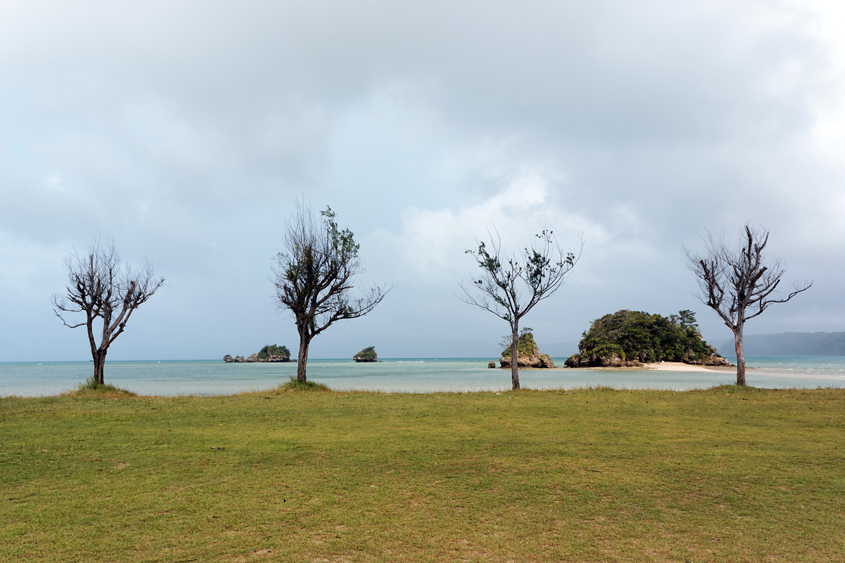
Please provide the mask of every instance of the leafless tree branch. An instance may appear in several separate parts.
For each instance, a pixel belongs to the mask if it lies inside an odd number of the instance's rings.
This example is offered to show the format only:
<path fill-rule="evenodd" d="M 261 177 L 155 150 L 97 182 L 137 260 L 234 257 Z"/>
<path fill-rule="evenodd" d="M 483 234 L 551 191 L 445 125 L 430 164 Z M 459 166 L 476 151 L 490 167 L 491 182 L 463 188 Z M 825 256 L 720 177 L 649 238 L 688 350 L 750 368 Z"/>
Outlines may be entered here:
<path fill-rule="evenodd" d="M 509 323 L 512 337 L 512 389 L 519 389 L 517 349 L 519 321 L 541 301 L 553 295 L 563 283 L 580 258 L 584 244 L 582 238 L 578 254 L 563 251 L 552 231 L 543 229 L 521 253 L 507 256 L 503 253 L 500 235 L 494 228 L 494 233 L 488 232 L 490 243 L 477 241 L 477 249 L 470 249 L 465 252 L 472 255 L 481 271 L 477 276 L 469 275 L 467 280 L 459 284 L 463 294 L 458 296 L 464 302 L 489 312 Z"/>
<path fill-rule="evenodd" d="M 165 281 L 150 263 L 137 270 L 122 265 L 112 239 L 104 242 L 97 239 L 84 255 L 73 252 L 65 261 L 68 279 L 64 294 L 53 296 L 54 313 L 61 319 L 64 325 L 70 328 L 86 327 L 95 369 L 94 381 L 102 385 L 105 358 L 109 347 L 124 330 L 133 312 L 152 297 Z M 85 320 L 78 323 L 67 322 L 66 314 L 85 314 Z M 98 318 L 102 325 L 99 342 L 94 330 L 94 325 Z"/>
<path fill-rule="evenodd" d="M 362 317 L 369 313 L 384 299 L 388 290 L 377 286 L 370 288 L 362 295 L 353 295 L 352 277 L 364 271 L 358 259 L 359 246 L 354 240 L 353 233 L 347 229 L 340 230 L 335 220 L 335 214 L 329 207 L 321 213 L 321 219 L 317 220 L 308 206 L 298 203 L 293 215 L 286 225 L 285 250 L 276 255 L 272 277 L 277 305 L 281 310 L 290 311 L 294 317 L 300 337 L 297 372 L 297 379 L 305 382 L 308 350 L 311 340 L 337 321 Z"/>
<path fill-rule="evenodd" d="M 715 311 L 734 334 L 737 357 L 737 385 L 745 385 L 745 360 L 743 342 L 744 325 L 747 321 L 760 315 L 772 304 L 786 302 L 810 288 L 813 282 L 795 285 L 794 290 L 783 297 L 778 297 L 777 290 L 785 270 L 777 259 L 766 265 L 764 250 L 769 240 L 769 232 L 764 229 L 754 229 L 746 224 L 743 237 L 735 248 L 731 248 L 725 243 L 723 234 L 716 240 L 709 231 L 704 238 L 704 250 L 700 255 L 683 248 L 690 270 L 697 276 L 701 301 Z"/>

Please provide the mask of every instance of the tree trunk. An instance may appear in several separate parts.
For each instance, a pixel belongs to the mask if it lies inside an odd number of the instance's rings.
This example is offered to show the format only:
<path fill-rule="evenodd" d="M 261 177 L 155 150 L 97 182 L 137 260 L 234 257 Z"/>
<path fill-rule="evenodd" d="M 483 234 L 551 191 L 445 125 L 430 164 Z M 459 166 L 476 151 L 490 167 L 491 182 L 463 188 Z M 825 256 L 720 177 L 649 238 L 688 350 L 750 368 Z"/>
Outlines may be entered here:
<path fill-rule="evenodd" d="M 520 389 L 518 370 L 518 321 L 513 324 L 512 331 L 511 361 L 512 381 L 512 389 L 516 390 Z"/>
<path fill-rule="evenodd" d="M 94 357 L 94 380 L 96 384 L 100 385 L 104 385 L 104 366 L 106 358 L 106 350 L 100 350 L 98 349 L 96 354 Z"/>
<path fill-rule="evenodd" d="M 735 332 L 735 348 L 737 359 L 737 386 L 746 386 L 746 380 L 745 376 L 746 366 L 744 351 L 743 334 L 743 327 L 740 323 Z"/>
<path fill-rule="evenodd" d="M 297 363 L 297 380 L 300 382 L 306 382 L 306 367 L 308 356 L 308 349 L 310 342 L 310 338 L 305 332 L 300 335 L 300 342 Z"/>

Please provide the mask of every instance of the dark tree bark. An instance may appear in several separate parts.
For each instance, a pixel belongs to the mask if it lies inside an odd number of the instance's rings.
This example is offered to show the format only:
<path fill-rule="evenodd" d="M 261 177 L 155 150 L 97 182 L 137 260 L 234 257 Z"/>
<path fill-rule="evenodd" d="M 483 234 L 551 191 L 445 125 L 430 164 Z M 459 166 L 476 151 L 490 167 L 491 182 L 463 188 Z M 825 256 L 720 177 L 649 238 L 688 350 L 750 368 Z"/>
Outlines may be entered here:
<path fill-rule="evenodd" d="M 53 295 L 54 313 L 70 328 L 86 327 L 94 368 L 94 383 L 104 385 L 104 365 L 109 347 L 124 330 L 131 315 L 164 284 L 164 278 L 157 275 L 154 267 L 148 263 L 138 271 L 122 265 L 112 240 L 102 244 L 98 239 L 82 257 L 75 252 L 65 260 L 69 282 L 63 295 Z M 69 324 L 65 317 L 66 313 L 85 313 L 84 322 Z M 95 330 L 95 325 L 99 318 L 102 326 L 98 340 Z"/>
<path fill-rule="evenodd" d="M 812 282 L 794 286 L 793 291 L 780 298 L 776 291 L 786 270 L 776 260 L 767 265 L 763 252 L 768 242 L 769 234 L 766 230 L 757 230 L 745 225 L 744 235 L 735 249 L 728 248 L 722 237 L 717 242 L 709 233 L 705 239 L 705 251 L 700 256 L 684 249 L 689 267 L 698 278 L 702 302 L 714 310 L 731 330 L 734 336 L 737 359 L 737 386 L 746 386 L 746 364 L 743 341 L 745 323 L 763 313 L 770 304 L 784 303 L 812 286 Z"/>
<path fill-rule="evenodd" d="M 557 291 L 580 257 L 572 253 L 563 251 L 551 231 L 543 230 L 529 249 L 525 248 L 520 255 L 504 256 L 501 249 L 501 240 L 497 237 L 489 246 L 483 241 L 478 241 L 478 249 L 465 251 L 473 256 L 482 272 L 480 279 L 470 275 L 468 282 L 460 284 L 464 294 L 463 301 L 487 311 L 508 322 L 511 329 L 511 367 L 512 389 L 520 389 L 518 370 L 518 340 L 520 320 L 541 301 L 549 297 Z"/>
<path fill-rule="evenodd" d="M 512 323 L 511 356 L 511 367 L 512 389 L 520 389 L 520 385 L 518 373 L 518 328 L 519 318 L 515 318 L 515 322 Z"/>
<path fill-rule="evenodd" d="M 272 279 L 276 289 L 276 299 L 280 309 L 289 310 L 294 317 L 300 340 L 298 355 L 297 376 L 298 381 L 305 382 L 309 346 L 312 339 L 338 320 L 362 317 L 372 311 L 384 298 L 386 291 L 376 285 L 361 296 L 352 296 L 352 277 L 364 271 L 358 259 L 359 246 L 354 240 L 353 233 L 347 229 L 340 231 L 335 220 L 335 213 L 329 208 L 321 212 L 321 220 L 317 221 L 308 207 L 298 203 L 295 213 L 286 226 L 285 251 L 277 254 Z"/>

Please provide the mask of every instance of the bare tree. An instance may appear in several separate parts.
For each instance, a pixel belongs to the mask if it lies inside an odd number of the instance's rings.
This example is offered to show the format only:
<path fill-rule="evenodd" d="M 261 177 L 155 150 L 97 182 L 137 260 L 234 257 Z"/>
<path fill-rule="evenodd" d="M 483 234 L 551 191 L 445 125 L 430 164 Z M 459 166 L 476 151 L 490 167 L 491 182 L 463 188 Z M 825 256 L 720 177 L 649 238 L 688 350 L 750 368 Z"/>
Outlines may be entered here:
<path fill-rule="evenodd" d="M 98 238 L 92 245 L 86 254 L 81 256 L 75 252 L 64 261 L 69 275 L 65 295 L 53 295 L 54 313 L 70 328 L 86 327 L 94 365 L 94 381 L 98 384 L 104 384 L 104 365 L 108 349 L 118 336 L 124 332 L 127 323 L 133 312 L 149 299 L 164 283 L 165 279 L 157 274 L 154 267 L 148 263 L 138 271 L 123 265 L 111 239 L 102 244 Z M 69 323 L 66 318 L 67 313 L 84 313 L 85 320 L 75 324 Z M 95 331 L 95 322 L 102 322 L 101 330 Z M 100 332 L 98 342 L 95 332 Z"/>
<path fill-rule="evenodd" d="M 377 286 L 370 288 L 364 295 L 352 296 L 352 277 L 364 271 L 358 259 L 359 246 L 354 240 L 352 232 L 347 229 L 341 231 L 335 221 L 336 214 L 328 207 L 321 213 L 321 220 L 316 220 L 309 207 L 298 203 L 296 210 L 286 226 L 285 251 L 276 255 L 272 281 L 276 288 L 276 297 L 279 307 L 290 311 L 295 320 L 300 339 L 298 356 L 297 379 L 302 382 L 306 381 L 306 368 L 309 346 L 312 339 L 338 320 L 362 317 L 372 311 L 385 297 L 386 291 Z"/>
<path fill-rule="evenodd" d="M 772 303 L 784 303 L 811 287 L 813 283 L 796 284 L 791 292 L 784 296 L 775 293 L 786 270 L 777 259 L 767 265 L 763 253 L 768 242 L 769 232 L 764 229 L 757 230 L 745 225 L 745 233 L 736 248 L 728 248 L 722 236 L 717 242 L 709 232 L 705 240 L 705 252 L 699 256 L 684 248 L 689 267 L 698 278 L 702 302 L 715 311 L 734 334 L 737 360 L 737 386 L 746 386 L 746 365 L 743 341 L 744 326 L 747 321 L 762 314 Z"/>
<path fill-rule="evenodd" d="M 460 284 L 464 295 L 462 301 L 487 311 L 508 322 L 511 330 L 511 365 L 512 389 L 519 389 L 518 362 L 518 340 L 520 320 L 541 301 L 549 297 L 557 291 L 580 257 L 570 252 L 564 252 L 551 231 L 543 229 L 529 248 L 525 248 L 520 255 L 504 256 L 501 249 L 501 241 L 497 233 L 489 247 L 484 241 L 479 240 L 477 250 L 467 250 L 466 253 L 472 255 L 482 272 L 480 279 L 470 275 L 468 281 Z"/>

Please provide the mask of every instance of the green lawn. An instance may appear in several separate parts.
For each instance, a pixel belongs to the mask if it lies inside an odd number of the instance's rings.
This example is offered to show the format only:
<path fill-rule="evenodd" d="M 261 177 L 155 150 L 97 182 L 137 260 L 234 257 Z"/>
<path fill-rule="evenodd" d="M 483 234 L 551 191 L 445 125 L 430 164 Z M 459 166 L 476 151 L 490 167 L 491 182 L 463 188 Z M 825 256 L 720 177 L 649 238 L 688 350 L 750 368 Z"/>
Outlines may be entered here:
<path fill-rule="evenodd" d="M 452 394 L 397 394 L 272 391 L 228 397 L 117 398 L 96 394 L 28 399 L 0 398 L 0 561 L 422 561 L 559 561 L 796 562 L 845 561 L 845 390 L 761 390 L 726 387 L 706 391 L 676 392 L 597 390 Z"/>

